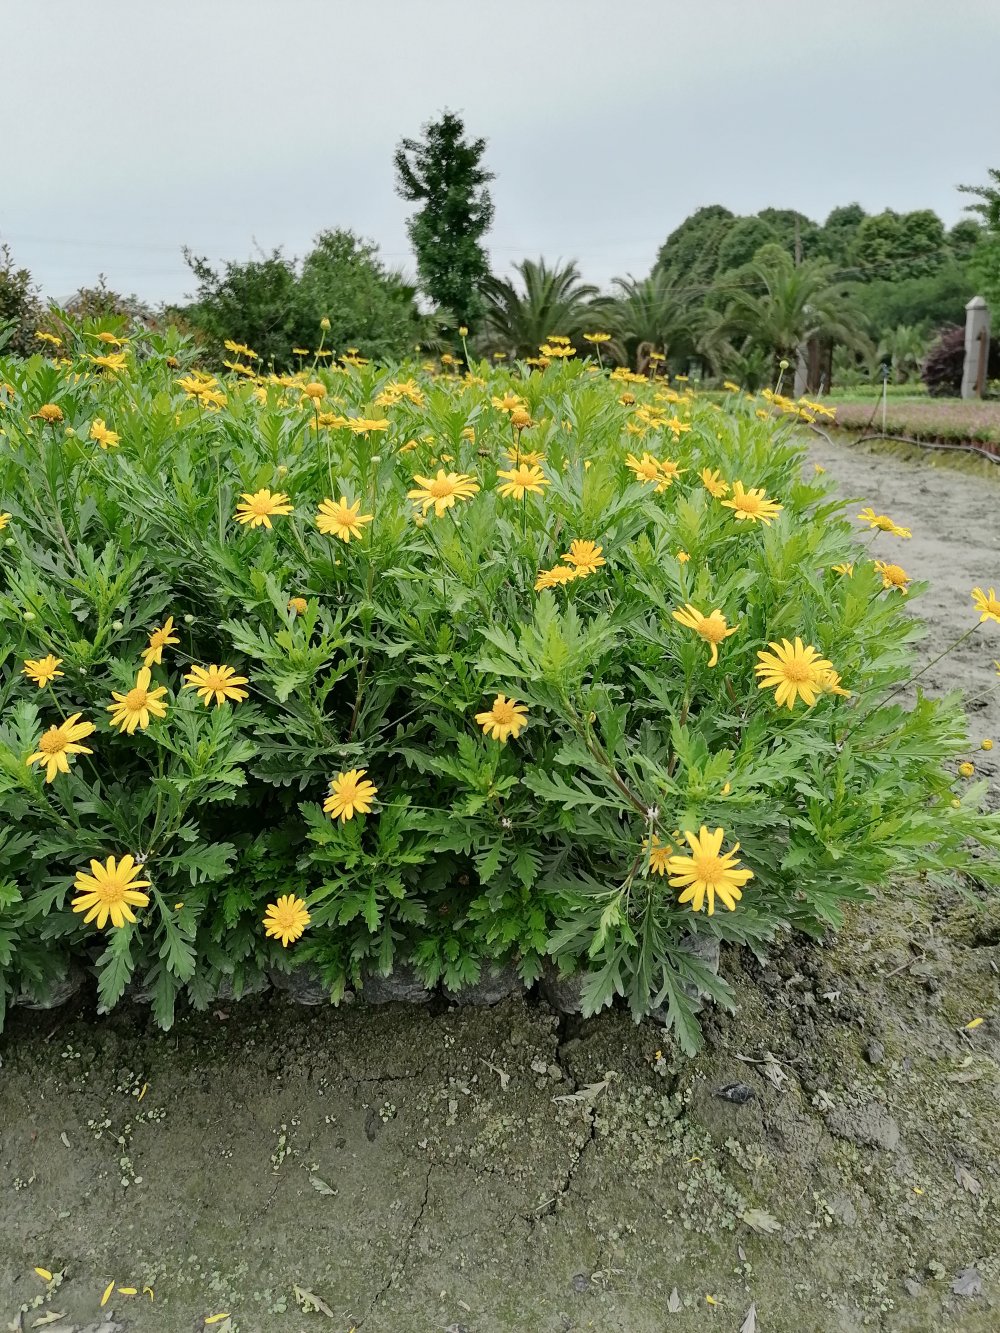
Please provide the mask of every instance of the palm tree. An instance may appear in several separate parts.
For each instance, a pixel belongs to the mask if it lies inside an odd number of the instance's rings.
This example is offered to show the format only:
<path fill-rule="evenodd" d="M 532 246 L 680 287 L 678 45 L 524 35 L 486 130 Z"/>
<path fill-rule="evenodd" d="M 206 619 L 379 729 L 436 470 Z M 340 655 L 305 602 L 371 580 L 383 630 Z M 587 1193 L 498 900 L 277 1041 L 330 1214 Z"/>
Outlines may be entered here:
<path fill-rule="evenodd" d="M 866 351 L 872 346 L 864 332 L 864 316 L 835 279 L 835 268 L 828 260 L 807 260 L 797 266 L 789 255 L 778 247 L 767 246 L 740 272 L 748 277 L 751 285 L 731 292 L 725 318 L 726 326 L 734 335 L 746 337 L 769 352 L 775 363 L 782 359 L 794 364 L 799 350 L 814 337 Z"/>
<path fill-rule="evenodd" d="M 891 365 L 895 382 L 906 383 L 910 376 L 918 372 L 927 350 L 927 341 L 916 326 L 902 324 L 883 334 L 877 349 L 877 361 Z"/>
<path fill-rule="evenodd" d="M 637 280 L 631 276 L 613 279 L 617 291 L 615 321 L 630 362 L 635 361 L 639 349 L 644 343 L 668 356 L 688 356 L 695 352 L 702 322 L 698 312 L 691 306 L 689 296 L 677 286 L 675 275 L 662 269 L 655 269 L 647 277 Z"/>
<path fill-rule="evenodd" d="M 520 290 L 511 280 L 491 278 L 484 284 L 485 314 L 485 340 L 490 350 L 501 350 L 516 356 L 534 355 L 551 334 L 565 335 L 577 342 L 586 331 L 607 331 L 614 314 L 613 302 L 600 295 L 598 288 L 582 281 L 576 261 L 549 267 L 543 259 L 537 261 L 526 259 L 514 266 L 522 284 Z M 579 341 L 581 351 L 586 346 Z"/>

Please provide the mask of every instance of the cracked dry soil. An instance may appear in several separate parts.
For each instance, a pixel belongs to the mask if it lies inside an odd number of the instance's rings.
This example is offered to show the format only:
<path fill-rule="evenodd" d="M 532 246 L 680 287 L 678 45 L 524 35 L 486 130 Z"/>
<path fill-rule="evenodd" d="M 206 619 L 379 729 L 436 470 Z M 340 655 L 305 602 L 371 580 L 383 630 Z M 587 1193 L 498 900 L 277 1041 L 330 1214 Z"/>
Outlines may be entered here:
<path fill-rule="evenodd" d="M 29 1328 L 50 1309 L 66 1316 L 48 1330 L 84 1329 L 109 1316 L 127 1333 L 187 1333 L 218 1312 L 232 1317 L 211 1327 L 250 1333 L 317 1328 L 368 1333 L 643 1333 L 740 1328 L 753 1301 L 759 1333 L 921 1332 L 1000 1328 L 1000 1016 L 1000 904 L 918 883 L 885 889 L 822 945 L 786 939 L 762 967 L 748 955 L 724 951 L 723 967 L 741 1002 L 736 1015 L 708 1014 L 704 1054 L 685 1061 L 658 1029 L 610 1012 L 588 1021 L 559 1018 L 532 996 L 493 1008 L 296 1009 L 278 994 L 183 1018 L 169 1035 L 156 1033 L 145 1010 L 131 1009 L 94 1023 L 91 999 L 50 1013 L 16 1013 L 0 1046 L 0 1325 Z M 984 480 L 822 444 L 813 453 L 854 494 L 876 499 L 916 532 L 905 553 L 908 572 L 961 585 L 995 582 L 997 531 L 969 531 L 969 516 L 984 513 Z M 1000 739 L 1000 704 L 986 648 L 954 664 L 975 702 L 975 734 Z M 927 656 L 967 626 L 967 600 L 938 596 Z M 114 1295 L 103 1312 L 97 1302 L 109 1281 L 154 1290 L 155 1298 Z M 300 1310 L 295 1285 L 321 1298 L 331 1315 Z M 53 1292 L 32 1271 L 36 1264 L 65 1275 Z M 731 1102 L 717 1092 L 739 1083 L 751 1097 Z M 933 538 L 921 546 L 911 496 Z"/>

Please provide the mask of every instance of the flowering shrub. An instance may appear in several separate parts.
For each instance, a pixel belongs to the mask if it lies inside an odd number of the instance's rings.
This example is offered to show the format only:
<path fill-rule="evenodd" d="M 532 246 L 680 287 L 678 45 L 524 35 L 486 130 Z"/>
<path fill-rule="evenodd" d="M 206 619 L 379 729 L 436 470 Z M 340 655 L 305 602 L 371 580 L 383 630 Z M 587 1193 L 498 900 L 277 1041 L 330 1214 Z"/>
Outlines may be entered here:
<path fill-rule="evenodd" d="M 565 356 L 536 371 L 520 363 L 467 375 L 370 364 L 352 353 L 278 377 L 262 372 L 251 348 L 232 346 L 232 375 L 218 380 L 191 369 L 186 343 L 168 330 L 130 345 L 82 334 L 53 359 L 0 360 L 0 493 L 4 531 L 0 741 L 0 991 L 42 993 L 72 957 L 94 967 L 104 1008 L 119 1000 L 131 979 L 151 991 L 158 1022 L 169 1025 L 179 993 L 204 1007 L 227 979 L 237 992 L 263 970 L 316 964 L 335 1001 L 368 970 L 410 961 L 427 983 L 459 989 L 492 962 L 513 961 L 530 982 L 548 957 L 563 971 L 582 969 L 588 1011 L 625 995 L 636 1016 L 661 1003 L 688 1050 L 698 1043 L 693 992 L 729 1002 L 728 989 L 690 945 L 698 935 L 760 947 L 782 928 L 820 933 L 869 892 L 906 893 L 902 875 L 926 872 L 997 882 L 998 817 L 980 814 L 981 787 L 958 776 L 965 727 L 957 698 L 900 703 L 919 626 L 906 612 L 921 590 L 896 564 L 907 531 L 869 510 L 863 520 L 875 546 L 859 546 L 856 521 L 803 461 L 787 399 L 729 395 L 724 408 L 667 385 Z M 983 633 L 1000 628 L 996 595 L 980 591 Z"/>

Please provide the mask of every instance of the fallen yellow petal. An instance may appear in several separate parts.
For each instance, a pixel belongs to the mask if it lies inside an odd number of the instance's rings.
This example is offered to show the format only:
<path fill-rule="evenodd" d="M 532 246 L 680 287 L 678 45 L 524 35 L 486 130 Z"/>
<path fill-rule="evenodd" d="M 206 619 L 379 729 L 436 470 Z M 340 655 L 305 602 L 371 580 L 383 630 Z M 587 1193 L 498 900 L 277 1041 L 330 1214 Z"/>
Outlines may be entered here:
<path fill-rule="evenodd" d="M 113 1280 L 107 1286 L 103 1294 L 100 1302 L 100 1306 L 103 1307 L 107 1304 L 114 1290 L 116 1284 Z"/>
<path fill-rule="evenodd" d="M 148 1083 L 144 1083 L 138 1096 L 137 1100 L 139 1103 L 143 1099 L 146 1094 L 148 1087 Z"/>
<path fill-rule="evenodd" d="M 920 1187 L 914 1185 L 913 1192 L 917 1195 L 922 1195 L 926 1192 Z"/>
<path fill-rule="evenodd" d="M 706 1302 L 710 1305 L 714 1305 L 718 1304 L 717 1300 L 710 1294 L 706 1294 Z"/>
<path fill-rule="evenodd" d="M 142 1290 L 142 1294 L 148 1294 L 152 1302 L 154 1299 L 154 1293 L 152 1288 L 146 1285 Z"/>
<path fill-rule="evenodd" d="M 53 1277 L 52 1272 L 45 1268 L 36 1266 L 33 1271 L 41 1278 L 47 1282 L 52 1281 Z"/>
<path fill-rule="evenodd" d="M 981 1017 L 976 1017 L 965 1025 L 965 1030 L 974 1030 L 980 1026 L 985 1020 Z"/>
<path fill-rule="evenodd" d="M 223 1312 L 211 1316 L 205 1317 L 204 1322 L 205 1326 L 216 1324 L 230 1317 L 229 1312 Z"/>
<path fill-rule="evenodd" d="M 119 1286 L 117 1289 L 119 1294 L 128 1295 L 130 1296 L 138 1294 L 137 1288 L 128 1286 Z"/>

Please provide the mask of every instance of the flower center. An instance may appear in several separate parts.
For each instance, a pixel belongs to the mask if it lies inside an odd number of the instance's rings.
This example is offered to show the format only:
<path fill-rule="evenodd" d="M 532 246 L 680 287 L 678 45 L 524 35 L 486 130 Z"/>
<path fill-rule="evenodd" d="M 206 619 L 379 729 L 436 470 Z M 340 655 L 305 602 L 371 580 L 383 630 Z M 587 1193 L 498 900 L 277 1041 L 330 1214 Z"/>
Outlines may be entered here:
<path fill-rule="evenodd" d="M 512 704 L 508 701 L 504 701 L 495 703 L 492 712 L 495 721 L 504 726 L 514 720 L 516 715 Z"/>
<path fill-rule="evenodd" d="M 147 706 L 148 695 L 146 690 L 135 687 L 127 693 L 123 702 L 126 709 L 132 712 L 138 712 Z"/>
<path fill-rule="evenodd" d="M 266 498 L 252 500 L 249 507 L 255 515 L 268 515 L 271 511 L 271 500 Z"/>
<path fill-rule="evenodd" d="M 67 743 L 65 736 L 57 728 L 53 727 L 43 734 L 39 741 L 39 749 L 46 754 L 57 754 L 64 751 Z"/>
<path fill-rule="evenodd" d="M 711 643 L 719 643 L 726 637 L 726 627 L 724 622 L 721 618 L 707 617 L 699 624 L 697 632 L 707 641 Z"/>
<path fill-rule="evenodd" d="M 353 803 L 356 799 L 358 792 L 357 783 L 353 781 L 342 781 L 339 786 L 336 793 L 343 802 L 348 803 Z"/>
<path fill-rule="evenodd" d="M 446 478 L 433 479 L 428 489 L 429 494 L 436 498 L 443 498 L 453 494 L 454 486 L 452 482 Z"/>
<path fill-rule="evenodd" d="M 813 678 L 813 671 L 810 665 L 802 659 L 792 659 L 785 661 L 782 665 L 782 673 L 787 681 L 794 683 L 803 683 L 809 681 Z"/>
<path fill-rule="evenodd" d="M 707 885 L 715 886 L 724 876 L 724 867 L 720 858 L 716 855 L 702 853 L 692 858 L 698 879 Z"/>
<path fill-rule="evenodd" d="M 110 905 L 122 902 L 125 894 L 125 887 L 116 877 L 102 881 L 99 890 L 101 899 L 105 904 Z"/>
<path fill-rule="evenodd" d="M 758 513 L 760 509 L 760 502 L 758 498 L 749 494 L 746 494 L 736 501 L 736 507 L 743 512 L 754 514 Z"/>

